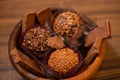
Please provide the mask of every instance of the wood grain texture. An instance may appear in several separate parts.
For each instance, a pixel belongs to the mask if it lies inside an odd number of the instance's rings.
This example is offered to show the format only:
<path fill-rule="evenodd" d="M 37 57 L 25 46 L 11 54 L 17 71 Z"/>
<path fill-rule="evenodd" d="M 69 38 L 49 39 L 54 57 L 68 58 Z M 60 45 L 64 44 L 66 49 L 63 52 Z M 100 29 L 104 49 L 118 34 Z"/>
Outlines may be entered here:
<path fill-rule="evenodd" d="M 47 1 L 41 0 L 4 0 L 0 0 L 0 80 L 23 80 L 23 79 L 15 70 L 12 66 L 9 59 L 8 52 L 8 47 L 7 49 L 8 44 L 8 40 L 11 32 L 14 27 L 22 18 L 25 14 L 30 12 L 35 11 L 42 9 L 44 9 L 50 6 L 55 7 L 59 6 L 62 7 L 69 7 L 74 9 L 79 12 L 83 13 L 87 15 L 95 21 L 96 21 L 97 24 L 100 24 L 106 20 L 104 19 L 109 19 L 110 21 L 111 26 L 112 38 L 111 40 L 107 40 L 107 50 L 106 52 L 104 61 L 100 69 L 96 74 L 91 80 L 120 80 L 120 0 L 93 0 L 89 1 L 85 0 L 61 0 L 61 3 L 60 0 L 45 0 Z"/>

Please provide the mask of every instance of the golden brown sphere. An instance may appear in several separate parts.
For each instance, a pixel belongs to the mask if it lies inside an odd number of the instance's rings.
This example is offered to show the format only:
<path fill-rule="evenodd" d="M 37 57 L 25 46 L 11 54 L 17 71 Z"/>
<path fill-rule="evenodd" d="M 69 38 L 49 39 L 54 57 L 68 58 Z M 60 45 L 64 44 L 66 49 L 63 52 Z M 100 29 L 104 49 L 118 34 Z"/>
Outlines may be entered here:
<path fill-rule="evenodd" d="M 74 38 L 72 37 L 76 38 L 80 38 L 81 37 L 84 30 L 84 28 L 83 24 L 84 24 L 83 20 L 77 13 L 69 11 L 65 11 L 67 12 L 63 12 L 59 14 L 58 15 L 55 19 L 53 24 L 53 28 L 56 34 L 63 36 L 67 38 Z"/>
<path fill-rule="evenodd" d="M 51 53 L 51 54 L 48 61 L 48 65 L 49 67 L 60 75 L 65 75 L 69 72 L 73 70 L 75 68 L 76 68 L 79 62 L 78 54 L 76 54 L 72 49 L 66 48 L 62 48 L 64 49 L 57 50 Z"/>

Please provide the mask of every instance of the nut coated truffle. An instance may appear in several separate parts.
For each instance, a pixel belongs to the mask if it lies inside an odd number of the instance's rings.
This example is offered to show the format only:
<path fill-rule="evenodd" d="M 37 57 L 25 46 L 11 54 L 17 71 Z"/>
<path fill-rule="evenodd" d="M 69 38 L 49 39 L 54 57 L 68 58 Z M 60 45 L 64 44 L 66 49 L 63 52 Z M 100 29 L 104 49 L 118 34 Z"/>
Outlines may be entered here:
<path fill-rule="evenodd" d="M 47 38 L 51 36 L 52 34 L 51 35 L 50 31 L 43 29 L 39 26 L 32 28 L 26 31 L 25 35 L 24 33 L 22 44 L 23 46 L 31 51 L 36 52 L 48 50 L 49 48 L 47 45 L 47 41 L 46 43 Z"/>
<path fill-rule="evenodd" d="M 67 75 L 67 73 L 68 73 L 74 69 L 75 68 L 76 68 L 79 62 L 78 54 L 76 54 L 72 49 L 66 48 L 62 48 L 64 49 L 57 50 L 52 53 L 51 54 L 48 61 L 48 65 L 52 70 L 56 72 L 60 75 Z"/>
<path fill-rule="evenodd" d="M 65 12 L 59 13 L 57 17 L 55 19 L 53 23 L 53 30 L 54 30 L 56 34 L 63 36 L 67 38 L 80 38 L 81 37 L 84 30 L 84 25 L 83 27 L 84 22 L 82 18 L 76 13 L 71 11 L 67 11 Z"/>

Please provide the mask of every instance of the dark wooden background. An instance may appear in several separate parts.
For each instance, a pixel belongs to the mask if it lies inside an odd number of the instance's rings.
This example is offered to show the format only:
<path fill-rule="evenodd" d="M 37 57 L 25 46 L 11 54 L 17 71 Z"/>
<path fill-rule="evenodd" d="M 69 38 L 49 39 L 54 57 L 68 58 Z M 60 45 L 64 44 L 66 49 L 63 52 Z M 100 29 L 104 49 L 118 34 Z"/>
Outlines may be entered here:
<path fill-rule="evenodd" d="M 112 39 L 111 40 L 107 40 L 107 50 L 105 56 L 105 58 L 103 64 L 101 68 L 91 80 L 120 80 L 120 0 L 80 0 L 0 0 L 0 80 L 23 80 L 23 79 L 15 70 L 12 66 L 8 55 L 8 40 L 11 32 L 15 25 L 22 19 L 23 15 L 32 11 L 34 11 L 46 8 L 50 6 L 55 7 L 59 6 L 62 7 L 69 7 L 75 9 L 76 11 L 84 13 L 93 19 L 98 24 L 100 24 L 106 20 L 104 19 L 109 19 L 111 24 Z"/>

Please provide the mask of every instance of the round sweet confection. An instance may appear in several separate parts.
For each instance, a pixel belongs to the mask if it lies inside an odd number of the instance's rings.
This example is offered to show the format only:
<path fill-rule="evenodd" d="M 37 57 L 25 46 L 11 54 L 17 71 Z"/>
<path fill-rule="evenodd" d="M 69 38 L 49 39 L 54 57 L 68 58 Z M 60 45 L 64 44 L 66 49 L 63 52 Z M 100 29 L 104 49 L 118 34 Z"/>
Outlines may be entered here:
<path fill-rule="evenodd" d="M 49 36 L 50 38 L 52 34 L 50 33 L 51 32 L 45 29 L 43 29 L 39 26 L 32 28 L 26 31 L 24 35 L 23 36 L 22 46 L 23 46 L 29 50 L 34 52 L 45 51 L 49 49 L 48 45 L 47 47 L 47 42 L 46 41 Z"/>
<path fill-rule="evenodd" d="M 77 53 L 75 53 L 72 49 L 66 48 L 62 48 L 64 49 L 55 50 L 57 51 L 52 52 L 48 60 L 48 65 L 52 70 L 56 72 L 60 75 L 64 75 L 68 74 L 68 73 L 76 68 L 79 63 L 79 58 Z"/>
<path fill-rule="evenodd" d="M 53 30 L 54 30 L 56 34 L 63 36 L 67 38 L 80 38 L 82 35 L 84 31 L 84 25 L 83 27 L 84 22 L 82 18 L 76 13 L 71 11 L 67 11 L 65 12 L 59 13 L 57 17 L 55 19 L 53 23 Z"/>

